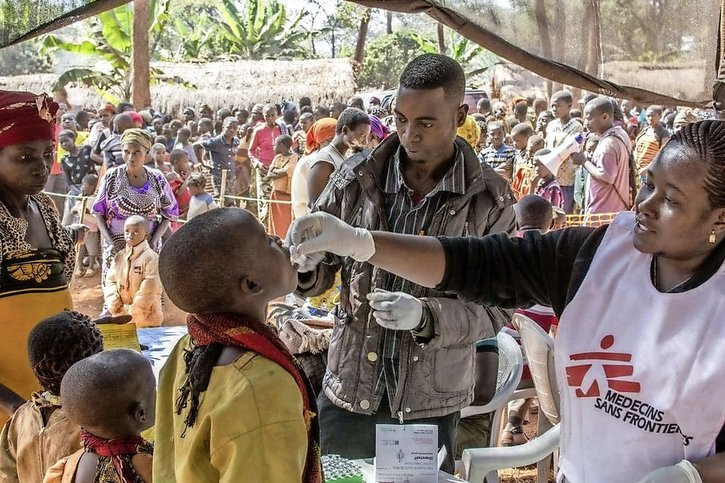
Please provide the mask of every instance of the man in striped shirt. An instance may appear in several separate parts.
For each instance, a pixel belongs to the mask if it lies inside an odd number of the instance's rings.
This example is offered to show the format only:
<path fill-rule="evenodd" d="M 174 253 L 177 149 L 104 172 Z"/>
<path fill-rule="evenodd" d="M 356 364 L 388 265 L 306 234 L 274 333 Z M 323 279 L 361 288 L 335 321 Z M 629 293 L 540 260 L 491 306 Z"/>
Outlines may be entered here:
<path fill-rule="evenodd" d="M 439 447 L 445 445 L 449 454 L 443 468 L 452 472 L 458 411 L 472 402 L 475 342 L 494 335 L 509 316 L 500 309 L 467 303 L 447 294 L 419 286 L 349 258 L 327 256 L 300 260 L 299 292 L 306 297 L 322 293 L 333 284 L 335 273 L 342 269 L 342 288 L 322 391 L 318 399 L 323 454 L 338 454 L 351 459 L 375 456 L 375 425 L 410 422 L 438 425 Z M 356 154 L 335 171 L 315 207 L 359 227 L 407 234 L 461 236 L 514 231 L 513 196 L 506 182 L 487 165 L 481 165 L 473 149 L 455 133 L 465 120 L 468 107 L 463 103 L 465 79 L 461 66 L 447 56 L 426 54 L 413 60 L 402 72 L 394 110 L 396 130 L 373 151 Z"/>

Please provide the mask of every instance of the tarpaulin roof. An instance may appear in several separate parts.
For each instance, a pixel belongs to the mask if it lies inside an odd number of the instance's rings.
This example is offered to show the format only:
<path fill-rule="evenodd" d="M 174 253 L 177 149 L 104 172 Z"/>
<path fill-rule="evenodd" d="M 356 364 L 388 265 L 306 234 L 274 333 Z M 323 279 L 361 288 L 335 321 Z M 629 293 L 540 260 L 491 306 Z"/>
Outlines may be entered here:
<path fill-rule="evenodd" d="M 724 30 L 720 13 L 725 0 L 349 0 L 361 5 L 407 13 L 424 13 L 500 56 L 557 83 L 621 98 L 629 98 L 645 104 L 706 106 L 715 100 L 725 103 L 725 65 L 720 47 Z M 121 0 L 0 0 L 0 48 L 32 38 L 128 2 Z"/>

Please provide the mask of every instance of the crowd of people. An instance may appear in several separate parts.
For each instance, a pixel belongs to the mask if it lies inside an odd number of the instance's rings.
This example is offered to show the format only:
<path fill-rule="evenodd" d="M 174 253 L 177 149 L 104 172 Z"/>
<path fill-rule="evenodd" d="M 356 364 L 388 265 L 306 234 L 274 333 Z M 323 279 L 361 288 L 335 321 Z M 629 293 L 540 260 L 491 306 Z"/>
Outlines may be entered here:
<path fill-rule="evenodd" d="M 488 445 L 489 416 L 460 419 L 462 408 L 488 402 L 495 391 L 497 359 L 494 337 L 518 310 L 555 336 L 562 419 L 560 482 L 712 482 L 725 480 L 725 413 L 718 392 L 723 379 L 722 270 L 725 253 L 725 123 L 684 108 L 647 106 L 588 93 L 578 101 L 565 89 L 548 98 L 480 99 L 475 107 L 464 104 L 465 78 L 461 65 L 446 56 L 425 53 L 405 67 L 393 99 L 355 97 L 327 106 L 313 106 L 309 98 L 214 111 L 206 105 L 185 108 L 179 115 L 124 104 L 71 109 L 43 95 L 0 91 L 0 319 L 7 331 L 0 341 L 0 481 L 64 483 L 210 481 L 323 482 L 320 455 L 337 454 L 353 460 L 375 456 L 375 425 L 413 423 L 437 425 L 439 446 L 447 449 L 442 468 L 452 473 L 463 449 Z M 156 383 L 148 360 L 131 350 L 104 351 L 96 322 L 73 310 L 68 284 L 73 277 L 93 276 L 100 271 L 104 303 L 102 317 L 143 327 L 162 326 L 169 304 L 188 313 L 187 333 L 174 348 Z M 335 292 L 323 375 L 307 372 L 268 321 L 269 304 L 294 292 L 297 303 Z M 501 445 L 525 444 L 523 425 L 533 400 L 512 402 Z M 609 361 L 629 361 L 632 366 L 602 365 L 603 375 L 578 376 L 576 361 L 598 355 Z M 578 215 L 590 226 L 567 229 L 567 215 Z"/>

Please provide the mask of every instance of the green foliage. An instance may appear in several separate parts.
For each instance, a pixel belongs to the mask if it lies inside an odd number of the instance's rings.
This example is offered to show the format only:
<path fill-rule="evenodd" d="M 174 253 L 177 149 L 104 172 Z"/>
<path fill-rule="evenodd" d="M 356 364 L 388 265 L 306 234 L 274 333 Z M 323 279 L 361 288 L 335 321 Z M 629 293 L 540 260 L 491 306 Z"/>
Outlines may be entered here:
<path fill-rule="evenodd" d="M 133 10 L 131 4 L 101 13 L 92 20 L 88 37 L 75 42 L 53 35 L 46 36 L 43 41 L 43 52 L 50 53 L 60 50 L 92 57 L 97 63 L 91 68 L 72 68 L 62 73 L 52 90 L 57 90 L 68 84 L 78 84 L 95 88 L 104 98 L 116 102 L 130 99 L 132 82 L 131 71 Z M 152 19 L 150 29 L 150 41 L 153 46 L 163 34 L 167 20 L 168 0 L 152 0 L 151 5 Z M 169 78 L 159 69 L 151 68 L 151 83 L 162 81 L 183 83 L 180 79 Z"/>
<path fill-rule="evenodd" d="M 424 52 L 410 35 L 398 32 L 381 36 L 369 42 L 366 47 L 365 57 L 357 83 L 362 87 L 389 89 L 397 86 L 400 74 L 405 66 L 414 58 Z"/>
<path fill-rule="evenodd" d="M 221 0 L 218 7 L 222 21 L 220 25 L 222 37 L 219 43 L 223 52 L 233 57 L 256 60 L 261 59 L 272 59 L 284 57 L 305 58 L 311 56 L 302 44 L 312 34 L 300 28 L 300 24 L 307 15 L 307 11 L 302 10 L 295 19 L 289 20 L 284 6 L 275 0 L 247 0 L 245 7 L 241 8 L 235 0 Z"/>

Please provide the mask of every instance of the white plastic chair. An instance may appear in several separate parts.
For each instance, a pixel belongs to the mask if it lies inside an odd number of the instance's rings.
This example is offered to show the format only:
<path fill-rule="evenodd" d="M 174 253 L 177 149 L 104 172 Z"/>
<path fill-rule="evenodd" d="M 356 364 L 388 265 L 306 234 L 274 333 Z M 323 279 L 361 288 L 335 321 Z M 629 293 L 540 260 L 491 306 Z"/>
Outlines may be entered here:
<path fill-rule="evenodd" d="M 516 313 L 513 320 L 513 324 L 519 332 L 532 376 L 537 396 L 539 397 L 539 423 L 537 437 L 523 445 L 510 447 L 495 447 L 463 450 L 461 477 L 472 483 L 481 483 L 485 479 L 489 483 L 498 483 L 497 469 L 516 467 L 537 463 L 537 483 L 547 482 L 549 471 L 549 457 L 559 446 L 559 397 L 554 370 L 554 341 L 532 319 Z M 492 440 L 494 433 L 499 426 L 492 425 Z"/>
<path fill-rule="evenodd" d="M 496 390 L 493 398 L 487 404 L 480 406 L 469 406 L 461 410 L 461 418 L 494 412 L 490 442 L 493 447 L 497 444 L 498 432 L 494 429 L 501 426 L 501 422 L 507 403 L 515 393 L 523 372 L 523 356 L 519 345 L 512 336 L 501 331 L 496 337 L 498 349 L 498 369 Z"/>

